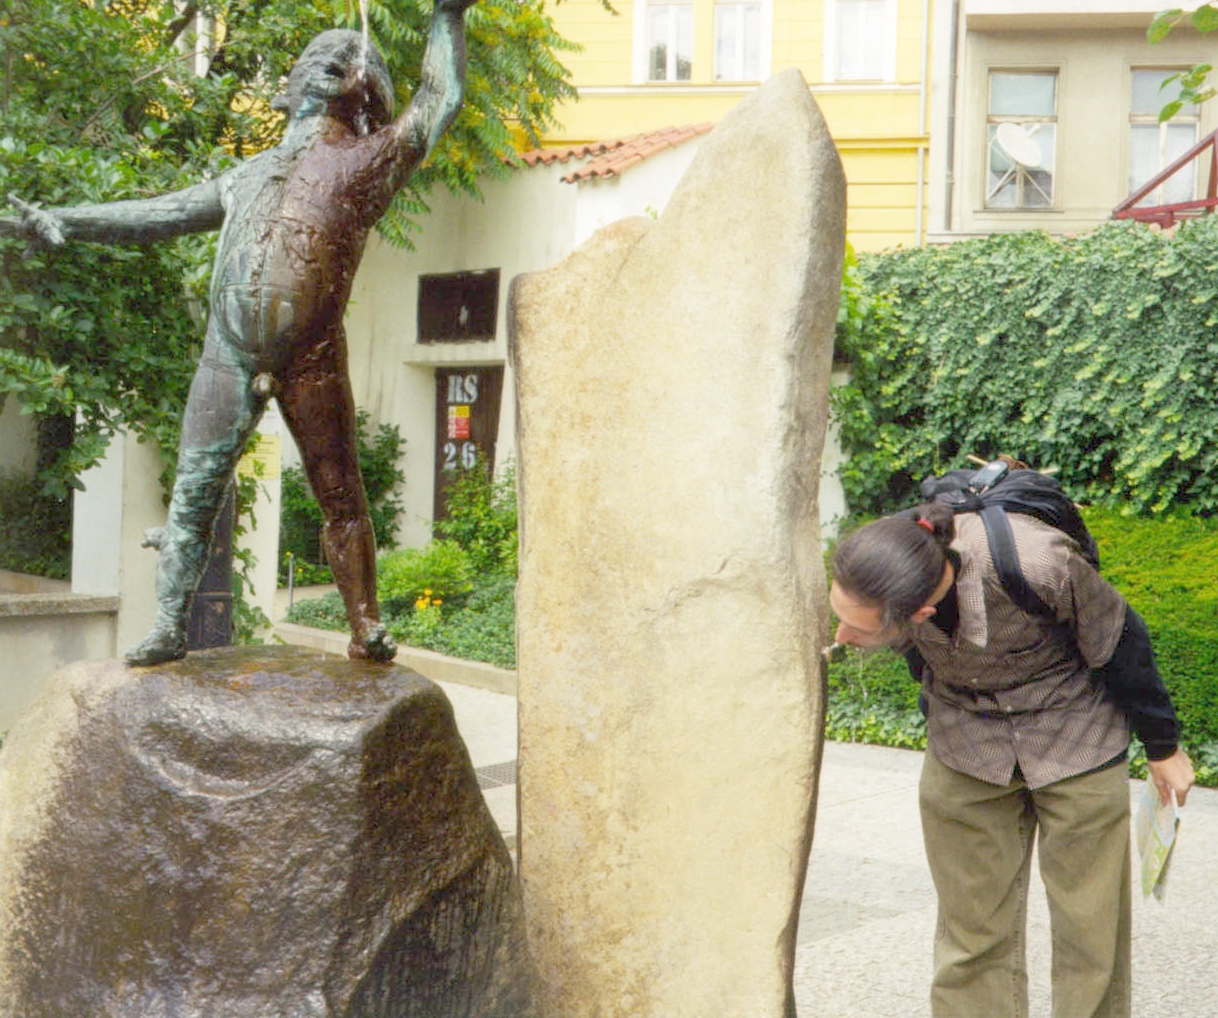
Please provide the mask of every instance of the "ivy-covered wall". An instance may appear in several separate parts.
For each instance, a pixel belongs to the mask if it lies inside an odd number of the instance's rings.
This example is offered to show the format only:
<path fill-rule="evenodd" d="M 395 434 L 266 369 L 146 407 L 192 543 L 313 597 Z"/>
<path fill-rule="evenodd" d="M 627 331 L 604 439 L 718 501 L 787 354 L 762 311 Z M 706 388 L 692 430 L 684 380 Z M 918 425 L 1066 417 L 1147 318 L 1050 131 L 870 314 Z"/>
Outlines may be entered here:
<path fill-rule="evenodd" d="M 1067 489 L 1079 500 L 1126 506 L 1141 514 L 1160 514 L 1174 507 L 1207 514 L 1218 506 L 1218 216 L 1188 222 L 1172 237 L 1132 222 L 1108 224 L 1089 235 L 1059 241 L 1039 232 L 998 235 L 951 245 L 862 256 L 848 271 L 837 347 L 851 364 L 851 380 L 834 392 L 846 462 L 841 474 L 849 507 L 854 513 L 875 514 L 910 504 L 922 476 L 965 465 L 965 455 L 1013 454 L 1039 467 L 1058 466 Z"/>

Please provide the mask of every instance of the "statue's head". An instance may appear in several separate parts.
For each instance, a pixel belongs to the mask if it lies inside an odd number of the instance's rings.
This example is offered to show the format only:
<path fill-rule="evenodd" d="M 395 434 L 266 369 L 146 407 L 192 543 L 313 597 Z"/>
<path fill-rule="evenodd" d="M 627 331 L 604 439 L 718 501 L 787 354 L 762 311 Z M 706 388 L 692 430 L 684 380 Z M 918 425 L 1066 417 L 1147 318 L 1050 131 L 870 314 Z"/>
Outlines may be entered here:
<path fill-rule="evenodd" d="M 277 108 L 287 108 L 289 119 L 301 116 L 328 114 L 342 118 L 361 134 L 387 124 L 393 114 L 394 94 L 387 66 L 379 50 L 369 43 L 365 55 L 361 33 L 345 29 L 334 29 L 320 33 L 307 45 L 289 75 L 287 94 L 276 101 Z"/>

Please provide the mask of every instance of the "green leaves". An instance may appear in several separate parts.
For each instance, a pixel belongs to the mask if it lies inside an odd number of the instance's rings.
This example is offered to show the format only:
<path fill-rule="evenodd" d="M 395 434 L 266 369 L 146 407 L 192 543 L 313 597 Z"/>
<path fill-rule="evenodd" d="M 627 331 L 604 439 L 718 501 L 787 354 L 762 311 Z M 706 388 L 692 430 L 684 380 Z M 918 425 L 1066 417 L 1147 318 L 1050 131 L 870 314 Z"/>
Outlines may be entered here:
<path fill-rule="evenodd" d="M 1218 10 L 1212 5 L 1207 3 L 1200 6 L 1191 14 L 1191 21 L 1193 25 L 1199 32 L 1208 33 L 1218 29 Z"/>
<path fill-rule="evenodd" d="M 1148 41 L 1153 44 L 1162 40 L 1184 17 L 1183 9 L 1176 8 L 1163 11 L 1156 15 L 1146 33 Z"/>
<path fill-rule="evenodd" d="M 1218 511 L 1218 457 L 1211 437 L 1218 432 L 1218 354 L 1213 336 L 1218 220 L 1210 217 L 1188 223 L 1172 238 L 1132 223 L 1111 223 L 1089 235 L 1059 242 L 1042 233 L 1000 235 L 937 249 L 904 250 L 859 258 L 862 294 L 853 300 L 867 309 L 856 329 L 839 334 L 839 352 L 851 360 L 851 380 L 833 392 L 833 408 L 849 458 L 840 474 L 852 512 L 878 514 L 912 502 L 921 477 L 965 464 L 964 456 L 1010 453 L 1040 466 L 1056 465 L 1074 497 L 1126 503 L 1135 513 L 1158 514 L 1177 506 L 1204 513 Z"/>
<path fill-rule="evenodd" d="M 1156 15 L 1147 30 L 1146 35 L 1148 41 L 1153 44 L 1159 42 L 1187 17 L 1193 28 L 1204 34 L 1218 30 L 1218 9 L 1212 3 L 1204 3 L 1190 14 L 1179 8 L 1164 10 Z"/>
<path fill-rule="evenodd" d="M 1200 104 L 1212 98 L 1218 91 L 1207 85 L 1208 77 L 1213 68 L 1210 64 L 1202 63 L 1185 72 L 1167 77 L 1161 84 L 1161 90 L 1174 82 L 1180 82 L 1179 96 L 1163 106 L 1159 114 L 1159 122 L 1168 121 L 1187 104 Z M 1163 11 L 1156 15 L 1147 30 L 1147 39 L 1151 44 L 1159 42 L 1187 17 L 1193 28 L 1204 34 L 1218 30 L 1218 7 L 1210 3 L 1204 3 L 1187 16 L 1183 9 L 1176 8 Z"/>
<path fill-rule="evenodd" d="M 380 224 L 380 233 L 396 246 L 411 247 L 421 217 L 428 212 L 426 197 L 437 183 L 455 192 L 480 197 L 480 179 L 501 178 L 508 173 L 515 154 L 514 138 L 519 137 L 531 146 L 540 144 L 541 135 L 554 124 L 554 109 L 558 102 L 576 98 L 568 70 L 556 59 L 556 54 L 579 48 L 557 34 L 541 0 L 479 0 L 465 15 L 468 61 L 465 102 L 456 120 Z M 372 37 L 384 53 L 393 79 L 399 88 L 399 109 L 409 102 L 411 89 L 417 85 L 432 5 L 424 0 L 374 0 L 369 9 Z M 358 5 L 330 1 L 336 19 L 357 28 Z"/>

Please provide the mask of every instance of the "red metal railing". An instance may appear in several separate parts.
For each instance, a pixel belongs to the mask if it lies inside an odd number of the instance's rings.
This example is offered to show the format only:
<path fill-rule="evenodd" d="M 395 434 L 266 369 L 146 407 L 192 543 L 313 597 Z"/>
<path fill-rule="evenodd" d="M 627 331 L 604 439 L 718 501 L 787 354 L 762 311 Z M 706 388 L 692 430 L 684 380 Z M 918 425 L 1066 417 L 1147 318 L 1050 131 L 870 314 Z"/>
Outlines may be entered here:
<path fill-rule="evenodd" d="M 1164 227 L 1170 227 L 1181 219 L 1211 213 L 1218 205 L 1218 129 L 1207 136 L 1139 188 L 1114 208 L 1111 217 L 1115 219 L 1130 218 L 1144 222 L 1157 223 Z M 1189 201 L 1136 208 L 1137 204 L 1176 173 L 1208 151 L 1210 160 L 1206 197 Z"/>

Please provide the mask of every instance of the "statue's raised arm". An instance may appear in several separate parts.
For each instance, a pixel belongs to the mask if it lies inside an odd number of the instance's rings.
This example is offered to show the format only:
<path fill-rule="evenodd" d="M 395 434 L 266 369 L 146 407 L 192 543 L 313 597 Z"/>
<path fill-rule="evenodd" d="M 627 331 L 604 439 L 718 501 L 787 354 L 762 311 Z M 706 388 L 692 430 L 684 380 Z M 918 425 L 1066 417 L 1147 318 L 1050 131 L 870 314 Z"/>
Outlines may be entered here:
<path fill-rule="evenodd" d="M 434 146 L 437 140 L 455 119 L 463 100 L 467 62 L 463 23 L 464 13 L 475 0 L 437 0 L 421 70 L 421 80 L 408 107 L 393 125 L 404 145 L 419 153 L 418 159 L 423 158 Z"/>
<path fill-rule="evenodd" d="M 350 145 L 337 134 L 321 140 L 333 168 L 346 179 L 350 189 L 343 199 L 360 210 L 360 226 L 371 228 L 457 115 L 463 101 L 467 63 L 463 16 L 474 0 L 437 0 L 433 13 L 419 79 L 407 108 L 393 120 L 394 91 L 387 67 L 376 45 L 367 45 L 356 32 L 340 29 L 323 32 L 311 41 L 289 74 L 287 94 L 276 101 L 276 107 L 287 110 L 288 126 L 283 144 L 290 145 L 302 138 L 320 111 L 344 124 L 358 140 Z"/>

